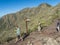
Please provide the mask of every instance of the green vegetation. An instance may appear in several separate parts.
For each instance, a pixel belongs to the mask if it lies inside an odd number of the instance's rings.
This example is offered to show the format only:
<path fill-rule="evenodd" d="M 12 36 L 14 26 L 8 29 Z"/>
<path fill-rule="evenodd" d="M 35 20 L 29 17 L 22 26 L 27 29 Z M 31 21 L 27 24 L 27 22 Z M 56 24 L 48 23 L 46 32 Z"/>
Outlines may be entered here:
<path fill-rule="evenodd" d="M 10 14 L 8 14 L 4 16 L 0 19 L 0 43 L 4 42 L 8 40 L 11 40 L 16 37 L 15 31 L 14 30 L 16 29 L 14 29 L 17 24 L 20 28 L 21 26 L 21 34 L 22 36 L 25 30 L 26 32 L 26 23 L 24 19 L 25 19 L 25 17 L 32 19 L 30 20 L 32 21 L 28 22 L 28 26 L 29 32 L 28 30 L 29 33 L 35 30 L 37 30 L 38 22 L 40 22 L 42 26 L 42 27 L 49 26 L 51 23 L 52 25 L 52 22 L 56 19 L 60 18 L 60 9 L 59 11 L 60 6 L 58 5 L 54 7 L 50 6 L 52 5 L 46 4 L 45 3 L 38 6 L 39 7 L 30 8 L 26 8 L 16 13 Z"/>

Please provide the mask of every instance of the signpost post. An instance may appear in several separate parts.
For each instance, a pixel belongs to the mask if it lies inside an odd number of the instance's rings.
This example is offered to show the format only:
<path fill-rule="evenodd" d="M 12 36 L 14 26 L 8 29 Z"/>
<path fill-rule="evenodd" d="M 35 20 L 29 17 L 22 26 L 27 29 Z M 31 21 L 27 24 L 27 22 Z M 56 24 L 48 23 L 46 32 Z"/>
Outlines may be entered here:
<path fill-rule="evenodd" d="M 26 26 L 26 33 L 28 33 L 28 22 L 30 22 L 30 19 L 29 18 L 25 18 Z"/>

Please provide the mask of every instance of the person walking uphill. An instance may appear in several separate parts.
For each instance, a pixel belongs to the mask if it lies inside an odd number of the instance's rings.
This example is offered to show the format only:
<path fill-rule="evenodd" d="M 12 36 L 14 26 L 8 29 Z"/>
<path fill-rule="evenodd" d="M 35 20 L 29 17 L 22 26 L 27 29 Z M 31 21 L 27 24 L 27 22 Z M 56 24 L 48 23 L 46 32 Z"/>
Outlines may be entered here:
<path fill-rule="evenodd" d="M 16 36 L 17 34 L 16 42 L 20 40 L 20 29 L 17 25 L 16 28 Z"/>

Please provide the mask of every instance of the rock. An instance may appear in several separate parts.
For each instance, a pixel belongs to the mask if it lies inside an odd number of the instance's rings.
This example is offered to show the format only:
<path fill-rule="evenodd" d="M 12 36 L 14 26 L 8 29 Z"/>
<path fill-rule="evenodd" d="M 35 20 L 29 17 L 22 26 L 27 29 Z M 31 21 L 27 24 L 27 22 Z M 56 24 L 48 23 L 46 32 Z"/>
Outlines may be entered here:
<path fill-rule="evenodd" d="M 30 40 L 29 42 L 28 40 L 27 45 L 33 45 L 33 44 Z"/>
<path fill-rule="evenodd" d="M 45 44 L 46 45 L 59 45 L 57 41 L 52 38 L 49 38 Z"/>
<path fill-rule="evenodd" d="M 34 43 L 32 44 L 34 45 L 41 45 L 43 44 L 39 41 L 38 41 Z"/>
<path fill-rule="evenodd" d="M 60 45 L 60 37 L 56 38 L 56 40 L 59 44 Z"/>
<path fill-rule="evenodd" d="M 59 37 L 55 39 L 58 40 L 56 41 L 60 42 L 60 37 Z"/>

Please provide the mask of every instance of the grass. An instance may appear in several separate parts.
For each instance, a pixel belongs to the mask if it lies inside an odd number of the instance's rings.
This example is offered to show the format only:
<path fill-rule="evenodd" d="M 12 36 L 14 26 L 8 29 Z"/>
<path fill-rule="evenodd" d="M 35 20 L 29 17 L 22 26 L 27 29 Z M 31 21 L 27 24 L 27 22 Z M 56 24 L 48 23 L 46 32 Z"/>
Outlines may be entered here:
<path fill-rule="evenodd" d="M 14 30 L 7 30 L 3 31 L 0 35 L 0 42 L 3 43 L 7 41 L 11 40 L 16 37 L 16 34 Z"/>

